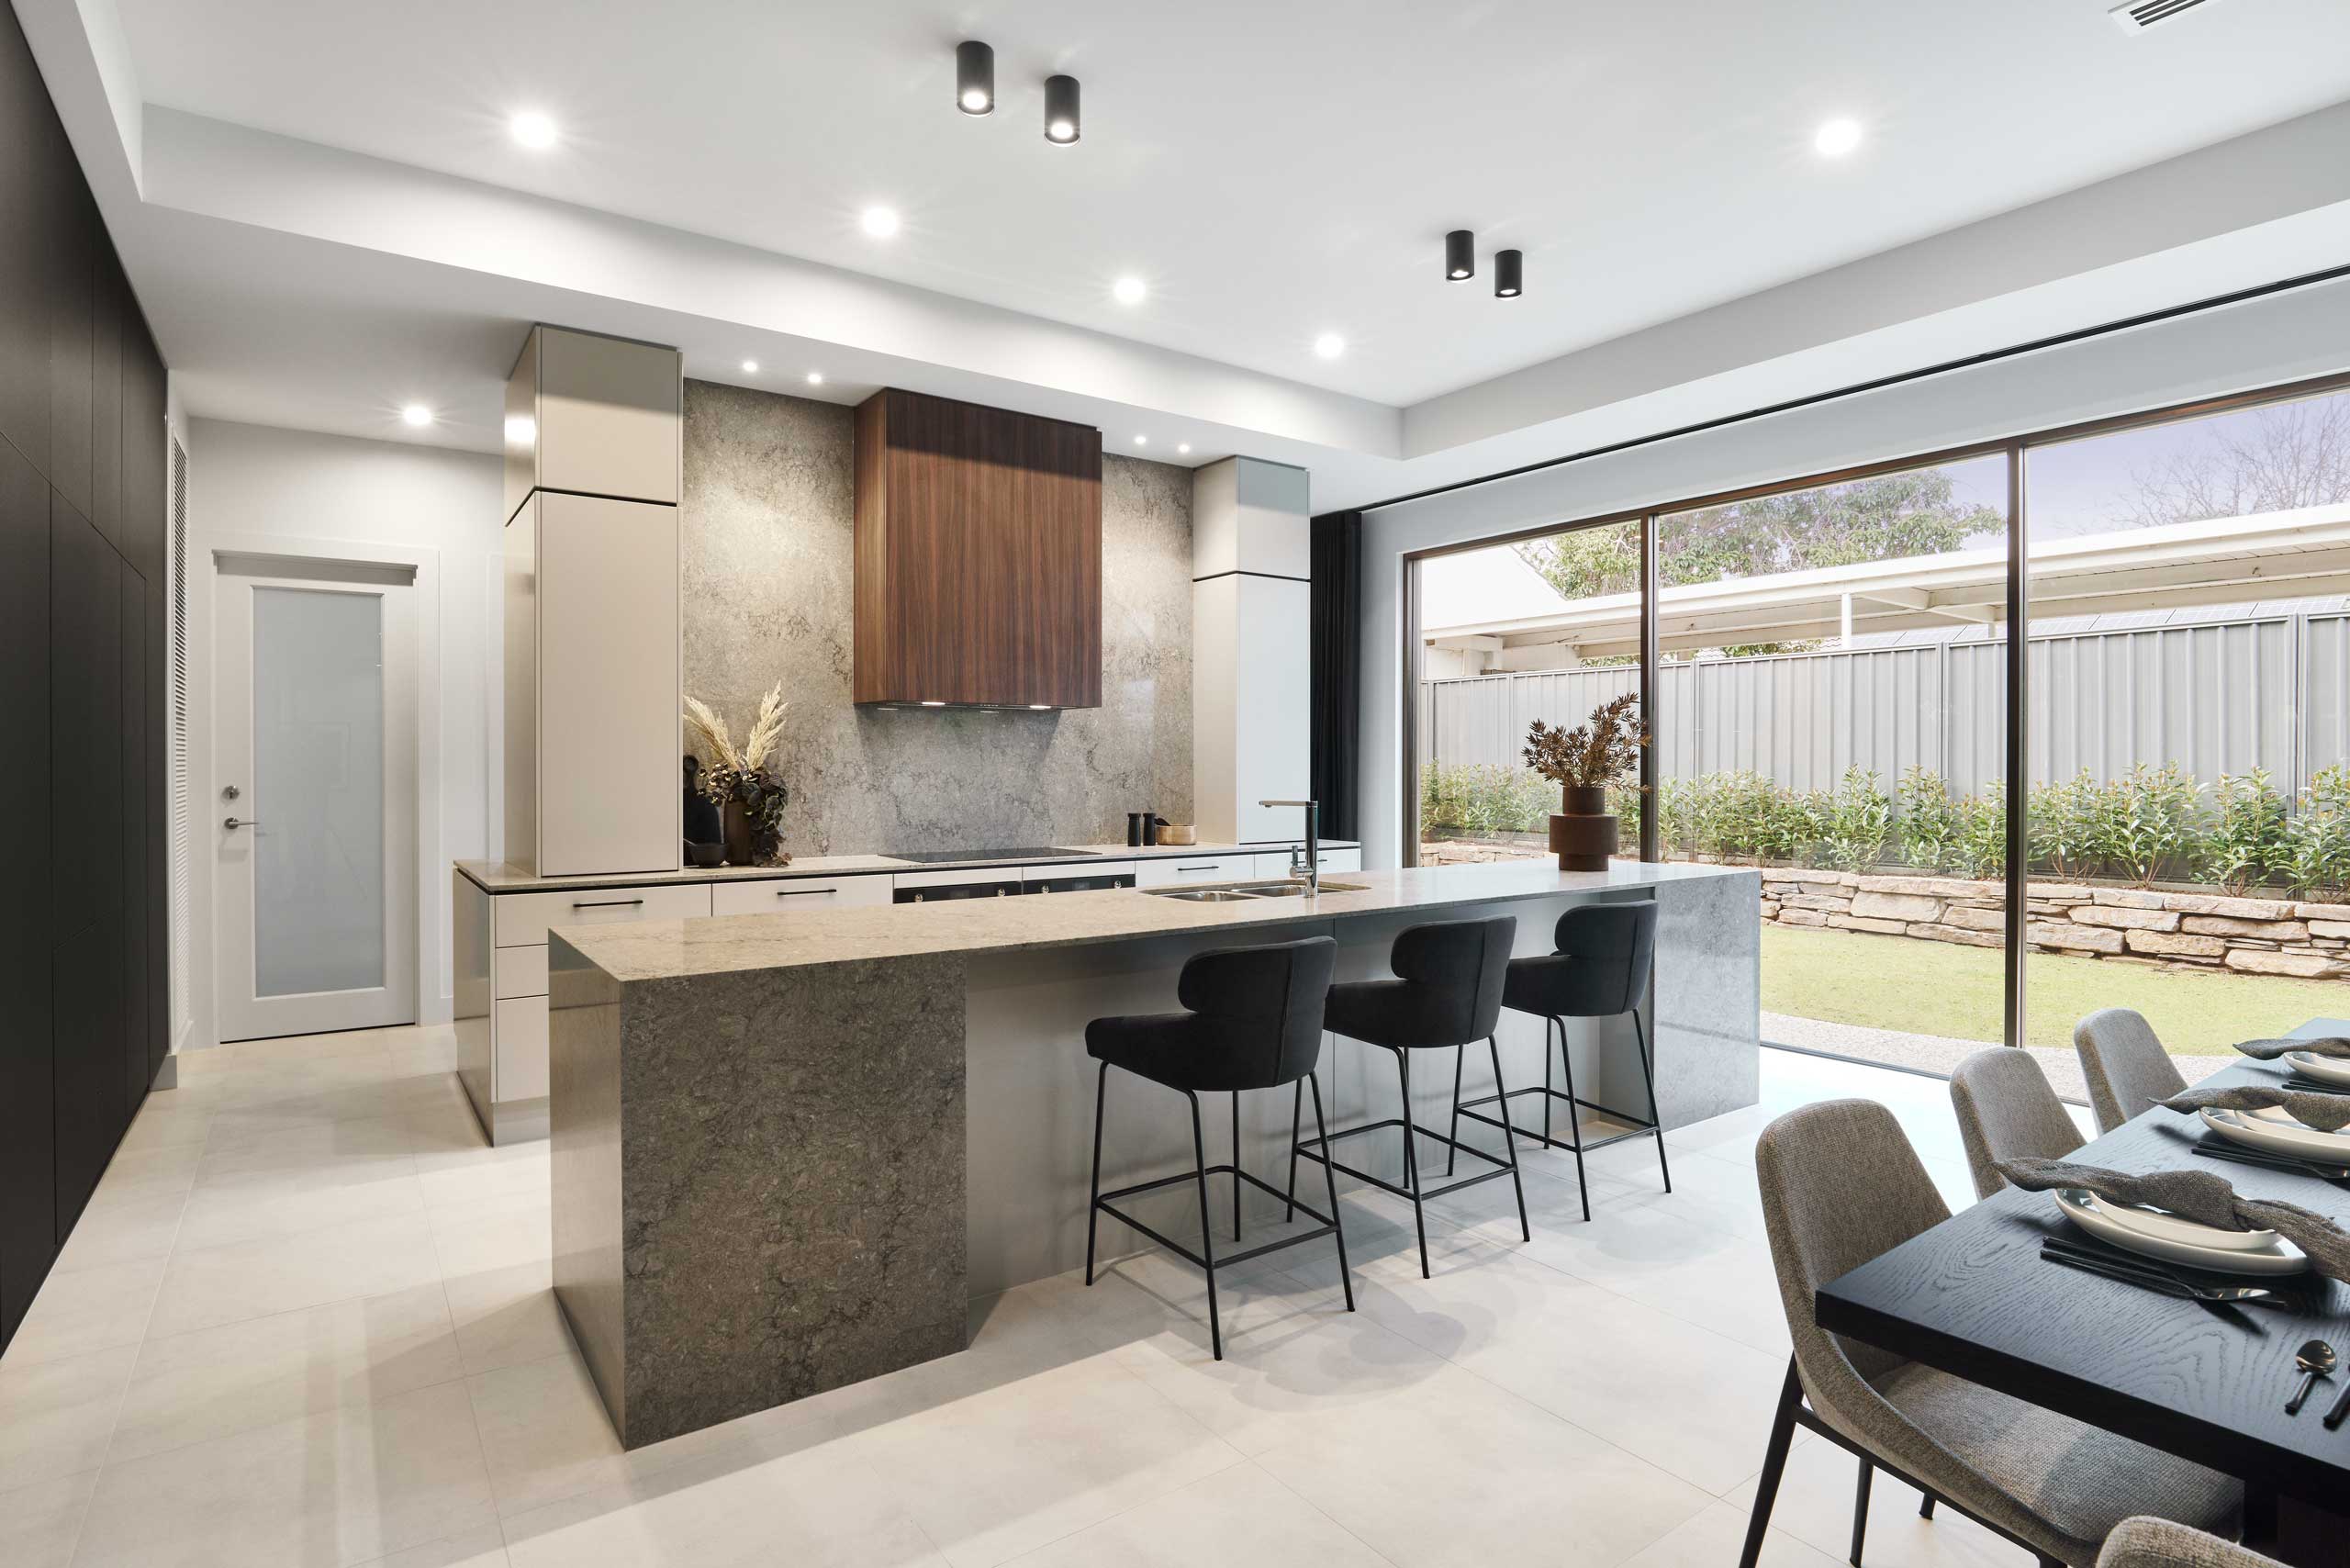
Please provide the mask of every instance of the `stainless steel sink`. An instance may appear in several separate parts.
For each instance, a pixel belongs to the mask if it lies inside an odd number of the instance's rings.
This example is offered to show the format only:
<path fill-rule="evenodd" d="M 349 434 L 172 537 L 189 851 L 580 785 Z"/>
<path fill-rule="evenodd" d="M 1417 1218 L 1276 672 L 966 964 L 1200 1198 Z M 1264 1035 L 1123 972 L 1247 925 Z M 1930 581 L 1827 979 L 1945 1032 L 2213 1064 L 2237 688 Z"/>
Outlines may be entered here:
<path fill-rule="evenodd" d="M 1203 903 L 1245 902 L 1261 895 L 1229 888 L 1158 888 L 1142 890 L 1150 895 L 1180 901 Z"/>
<path fill-rule="evenodd" d="M 1217 887 L 1172 887 L 1142 890 L 1151 895 L 1194 902 L 1226 902 L 1305 896 L 1309 890 L 1304 881 L 1285 879 Z M 1320 885 L 1320 891 L 1335 893 L 1367 891 L 1367 885 L 1325 880 Z"/>

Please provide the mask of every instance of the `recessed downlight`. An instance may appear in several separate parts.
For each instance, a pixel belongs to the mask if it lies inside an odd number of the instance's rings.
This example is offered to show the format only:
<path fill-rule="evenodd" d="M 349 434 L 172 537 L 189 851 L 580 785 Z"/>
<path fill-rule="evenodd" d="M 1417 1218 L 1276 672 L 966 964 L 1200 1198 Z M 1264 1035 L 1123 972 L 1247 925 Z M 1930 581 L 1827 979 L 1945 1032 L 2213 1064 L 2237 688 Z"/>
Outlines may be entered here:
<path fill-rule="evenodd" d="M 1840 118 L 1827 121 L 1818 128 L 1814 140 L 1815 149 L 1822 155 L 1833 157 L 1845 155 L 1856 149 L 1863 138 L 1862 128 L 1856 120 Z"/>
<path fill-rule="evenodd" d="M 810 371 L 806 376 L 807 384 L 811 386 L 820 386 L 823 384 L 824 378 L 822 374 L 819 371 Z"/>
<path fill-rule="evenodd" d="M 750 359 L 746 359 L 742 362 L 741 367 L 743 372 L 747 375 L 755 375 L 759 369 L 759 362 Z"/>
<path fill-rule="evenodd" d="M 874 238 L 888 239 L 897 234 L 901 227 L 901 218 L 894 209 L 880 205 L 866 207 L 860 217 L 860 225 L 866 234 Z"/>
<path fill-rule="evenodd" d="M 1177 449 L 1179 454 L 1188 454 L 1192 452 L 1191 442 L 1179 442 Z"/>
<path fill-rule="evenodd" d="M 409 403 L 401 409 L 400 416 L 404 423 L 412 428 L 423 428 L 433 424 L 435 416 L 431 409 L 420 403 Z"/>
<path fill-rule="evenodd" d="M 1139 447 L 1148 445 L 1148 438 L 1147 434 L 1137 433 L 1134 438 L 1134 444 Z"/>
<path fill-rule="evenodd" d="M 1335 332 L 1324 332 L 1315 339 L 1313 345 L 1315 353 L 1320 357 L 1326 359 L 1336 359 L 1344 353 L 1346 347 L 1345 338 Z"/>
<path fill-rule="evenodd" d="M 553 147 L 558 140 L 558 132 L 553 118 L 542 112 L 527 110 L 515 113 L 509 120 L 509 134 L 518 144 L 532 150 L 543 150 Z"/>
<path fill-rule="evenodd" d="M 1113 287 L 1113 296 L 1119 303 L 1129 306 L 1138 305 L 1146 298 L 1147 291 L 1147 285 L 1139 276 L 1127 275 L 1117 278 Z"/>

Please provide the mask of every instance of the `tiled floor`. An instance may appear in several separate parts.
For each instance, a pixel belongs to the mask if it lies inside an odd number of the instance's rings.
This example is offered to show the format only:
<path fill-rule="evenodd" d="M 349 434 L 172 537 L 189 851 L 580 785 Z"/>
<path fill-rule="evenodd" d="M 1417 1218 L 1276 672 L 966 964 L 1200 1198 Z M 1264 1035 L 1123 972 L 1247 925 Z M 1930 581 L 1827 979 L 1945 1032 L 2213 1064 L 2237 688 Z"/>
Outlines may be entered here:
<path fill-rule="evenodd" d="M 1091 1291 L 1066 1276 L 976 1303 L 970 1352 L 631 1454 L 619 1450 L 549 1294 L 545 1145 L 486 1148 L 454 1084 L 447 1031 L 406 1029 L 234 1047 L 186 1058 L 181 1089 L 151 1097 L 0 1370 L 0 1562 L 16 1568 L 73 1564 L 365 1564 L 411 1568 L 770 1564 L 1552 1564 L 1713 1568 L 1733 1562 L 1787 1348 L 1752 1185 L 1752 1140 L 1775 1112 L 1815 1098 L 1863 1093 L 1893 1105 L 1954 1204 L 1970 1193 L 1942 1082 L 1766 1052 L 1764 1104 L 1672 1135 L 1676 1192 L 1658 1192 L 1651 1146 L 1632 1142 L 1595 1156 L 1594 1220 L 1581 1220 L 1566 1156 L 1526 1155 L 1535 1240 L 1521 1243 L 1504 1183 L 1435 1204 L 1432 1282 L 1418 1278 L 1407 1208 L 1374 1193 L 1345 1199 L 1360 1312 L 1344 1314 L 1329 1255 L 1313 1245 L 1223 1277 L 1228 1360 L 1210 1361 L 1198 1279 L 1158 1254 L 1128 1257 Z M 1852 1472 L 1848 1457 L 1808 1439 L 1793 1461 L 1766 1562 L 1824 1568 L 1841 1561 Z M 1955 1517 L 1924 1525 L 1900 1486 L 1877 1488 L 1871 1565 L 2022 1563 L 2024 1555 Z"/>

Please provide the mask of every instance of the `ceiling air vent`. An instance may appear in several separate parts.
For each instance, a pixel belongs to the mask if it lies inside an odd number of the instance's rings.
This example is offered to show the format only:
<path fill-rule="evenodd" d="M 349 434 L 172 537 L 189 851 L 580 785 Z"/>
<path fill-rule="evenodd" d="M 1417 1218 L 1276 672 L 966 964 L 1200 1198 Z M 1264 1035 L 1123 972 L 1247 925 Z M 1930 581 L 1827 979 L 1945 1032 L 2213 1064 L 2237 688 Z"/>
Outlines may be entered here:
<path fill-rule="evenodd" d="M 2210 0 L 2126 0 L 2109 9 L 2109 16 L 2125 33 L 2137 34 L 2204 4 Z"/>

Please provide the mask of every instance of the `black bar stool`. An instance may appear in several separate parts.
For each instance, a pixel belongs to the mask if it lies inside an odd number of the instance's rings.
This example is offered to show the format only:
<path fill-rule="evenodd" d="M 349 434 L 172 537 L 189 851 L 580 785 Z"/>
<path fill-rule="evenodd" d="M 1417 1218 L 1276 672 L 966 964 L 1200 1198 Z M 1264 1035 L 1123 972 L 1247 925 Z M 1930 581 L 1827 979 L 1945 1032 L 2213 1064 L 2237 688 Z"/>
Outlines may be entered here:
<path fill-rule="evenodd" d="M 1221 1336 L 1214 1271 L 1327 1235 L 1336 1238 L 1348 1311 L 1355 1310 L 1334 1180 L 1325 1182 L 1331 1212 L 1325 1215 L 1295 1201 L 1293 1159 L 1289 1193 L 1240 1169 L 1238 1094 L 1291 1084 L 1312 1089 L 1318 1130 L 1324 1114 L 1315 1070 L 1337 948 L 1333 938 L 1320 935 L 1290 943 L 1200 953 L 1186 961 L 1177 984 L 1181 1014 L 1098 1018 L 1086 1026 L 1087 1053 L 1099 1061 L 1085 1283 L 1093 1283 L 1098 1215 L 1104 1212 L 1200 1268 L 1206 1275 L 1213 1351 L 1221 1360 Z M 1103 1193 L 1099 1187 L 1107 1072 L 1113 1066 L 1183 1093 L 1191 1104 L 1196 1170 Z M 1208 1176 L 1232 1175 L 1235 1240 L 1241 1238 L 1241 1182 L 1305 1211 L 1319 1227 L 1222 1258 L 1215 1257 L 1208 1215 Z M 1198 1253 L 1113 1207 L 1112 1201 L 1195 1181 L 1203 1234 Z M 1206 1165 L 1199 1095 L 1203 1092 L 1232 1093 L 1233 1159 L 1231 1164 Z"/>
<path fill-rule="evenodd" d="M 1531 1238 L 1504 1098 L 1505 1158 L 1497 1159 L 1413 1120 L 1408 1058 L 1413 1049 L 1456 1049 L 1456 1103 L 1460 1058 L 1468 1043 L 1483 1037 L 1492 1058 L 1497 1091 L 1502 1087 L 1498 1049 L 1494 1040 L 1515 931 L 1514 916 L 1417 924 L 1399 934 L 1390 954 L 1396 980 L 1341 983 L 1330 988 L 1326 1024 L 1332 1032 L 1393 1051 L 1398 1068 L 1404 1114 L 1328 1135 L 1318 1124 L 1315 1139 L 1296 1139 L 1298 1114 L 1293 1104 L 1293 1145 L 1289 1184 L 1294 1193 L 1296 1159 L 1301 1155 L 1382 1189 L 1412 1201 L 1424 1279 L 1429 1276 L 1422 1202 L 1506 1175 L 1513 1182 L 1524 1238 Z M 1335 1159 L 1328 1144 L 1390 1127 L 1404 1128 L 1404 1183 L 1400 1185 Z M 1494 1169 L 1425 1190 L 1416 1149 L 1416 1134 L 1448 1147 L 1448 1176 L 1452 1154 L 1466 1153 Z"/>
<path fill-rule="evenodd" d="M 1666 1193 L 1672 1190 L 1654 1086 L 1652 1066 L 1640 1012 L 1652 970 L 1657 910 L 1653 899 L 1636 902 L 1580 905 L 1564 912 L 1555 927 L 1553 955 L 1518 958 L 1510 962 L 1503 998 L 1508 1008 L 1542 1016 L 1546 1022 L 1544 1085 L 1460 1101 L 1456 1081 L 1456 1118 L 1462 1116 L 1509 1131 L 1506 1101 L 1513 1096 L 1543 1095 L 1542 1126 L 1538 1137 L 1546 1148 L 1572 1149 L 1575 1156 L 1584 1220 L 1592 1217 L 1583 1165 L 1585 1152 L 1632 1137 L 1654 1137 Z M 1564 1019 L 1621 1016 L 1631 1016 L 1651 1110 L 1646 1120 L 1576 1094 Z M 1626 1131 L 1586 1143 L 1581 1132 L 1579 1110 L 1588 1108 L 1631 1126 Z M 1563 1141 L 1551 1137 L 1553 1101 L 1566 1103 L 1572 1136 Z M 1551 1087 L 1550 1051 L 1554 1036 L 1566 1085 L 1563 1092 Z M 1498 1121 L 1474 1108 L 1499 1103 L 1504 1116 Z"/>

